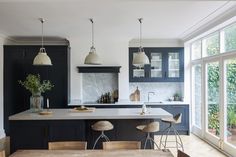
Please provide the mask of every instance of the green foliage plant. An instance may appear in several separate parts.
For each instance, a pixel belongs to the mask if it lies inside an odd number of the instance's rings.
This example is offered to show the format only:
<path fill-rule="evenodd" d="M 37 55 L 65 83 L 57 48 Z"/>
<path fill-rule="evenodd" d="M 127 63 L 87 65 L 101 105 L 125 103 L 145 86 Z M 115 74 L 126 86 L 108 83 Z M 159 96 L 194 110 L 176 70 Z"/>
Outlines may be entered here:
<path fill-rule="evenodd" d="M 236 112 L 235 107 L 231 105 L 232 106 L 228 106 L 227 115 L 227 123 L 229 128 L 231 129 L 236 127 Z"/>
<path fill-rule="evenodd" d="M 43 93 L 50 90 L 54 87 L 49 80 L 43 80 L 41 84 L 41 81 L 40 76 L 38 73 L 37 75 L 29 74 L 24 81 L 18 80 L 19 84 L 23 86 L 27 90 L 31 92 L 33 96 L 34 95 L 39 94 L 39 93 Z"/>
<path fill-rule="evenodd" d="M 209 123 L 208 124 L 208 128 L 216 131 L 216 135 L 219 135 L 220 128 L 219 127 L 219 105 L 217 104 L 209 104 L 209 106 L 208 111 L 209 111 L 208 115 L 208 119 Z"/>

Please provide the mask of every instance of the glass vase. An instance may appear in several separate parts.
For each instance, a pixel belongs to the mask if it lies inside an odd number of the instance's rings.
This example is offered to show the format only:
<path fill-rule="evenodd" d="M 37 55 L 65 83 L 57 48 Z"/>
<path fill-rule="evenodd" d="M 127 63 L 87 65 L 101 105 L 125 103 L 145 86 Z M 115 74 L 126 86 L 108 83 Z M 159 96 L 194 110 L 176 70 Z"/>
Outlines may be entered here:
<path fill-rule="evenodd" d="M 43 95 L 42 97 L 41 93 L 34 93 L 30 98 L 30 110 L 33 112 L 39 112 L 43 110 L 44 101 L 43 100 Z"/>

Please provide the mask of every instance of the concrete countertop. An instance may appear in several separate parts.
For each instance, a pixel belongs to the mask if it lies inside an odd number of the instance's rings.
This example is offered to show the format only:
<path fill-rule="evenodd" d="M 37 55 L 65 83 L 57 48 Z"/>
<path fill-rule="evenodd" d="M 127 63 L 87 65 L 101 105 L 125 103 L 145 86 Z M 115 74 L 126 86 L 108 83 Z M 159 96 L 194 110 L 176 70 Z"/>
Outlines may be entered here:
<path fill-rule="evenodd" d="M 78 112 L 72 109 L 50 109 L 51 112 L 52 110 L 52 115 L 40 115 L 37 113 L 33 113 L 29 110 L 13 115 L 9 117 L 9 120 L 72 120 L 76 119 L 80 120 L 99 119 L 154 119 L 167 118 L 172 117 L 172 114 L 160 108 L 154 108 L 148 109 L 147 113 L 143 115 L 141 113 L 141 108 L 97 108 L 92 112 Z"/>

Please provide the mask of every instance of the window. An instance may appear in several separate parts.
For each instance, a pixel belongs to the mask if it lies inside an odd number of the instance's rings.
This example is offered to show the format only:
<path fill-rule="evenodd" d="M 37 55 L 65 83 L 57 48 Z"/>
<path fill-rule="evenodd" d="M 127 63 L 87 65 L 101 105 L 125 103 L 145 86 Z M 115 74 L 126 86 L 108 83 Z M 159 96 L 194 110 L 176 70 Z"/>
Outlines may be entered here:
<path fill-rule="evenodd" d="M 204 57 L 215 55 L 220 53 L 220 41 L 219 43 L 220 39 L 219 32 L 218 32 L 216 33 L 215 33 L 211 35 L 204 39 L 203 39 L 202 43 L 203 41 L 203 53 Z"/>
<path fill-rule="evenodd" d="M 226 27 L 219 29 L 213 33 L 192 42 L 190 46 L 191 54 L 191 78 L 192 90 L 191 94 L 192 102 L 192 129 L 193 133 L 205 139 L 219 148 L 236 157 L 236 23 L 235 23 Z M 188 44 L 186 48 L 190 48 Z M 235 20 L 236 22 L 236 15 Z"/>
<path fill-rule="evenodd" d="M 223 30 L 224 34 L 224 52 L 228 52 L 231 51 L 236 50 L 236 24 L 235 24 L 233 25 L 232 25 L 228 27 L 227 27 Z"/>
<path fill-rule="evenodd" d="M 201 40 L 197 41 L 193 43 L 192 44 L 191 49 L 192 55 L 191 53 L 192 59 L 193 60 L 202 58 L 201 57 Z"/>

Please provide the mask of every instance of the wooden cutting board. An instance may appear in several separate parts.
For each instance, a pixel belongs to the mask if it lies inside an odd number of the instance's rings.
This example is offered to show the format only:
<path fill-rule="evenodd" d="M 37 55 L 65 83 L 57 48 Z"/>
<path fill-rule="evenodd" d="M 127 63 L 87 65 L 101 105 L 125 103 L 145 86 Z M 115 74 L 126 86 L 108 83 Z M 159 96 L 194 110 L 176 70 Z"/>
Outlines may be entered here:
<path fill-rule="evenodd" d="M 43 111 L 39 112 L 39 115 L 51 115 L 52 113 L 52 111 Z"/>
<path fill-rule="evenodd" d="M 78 108 L 74 108 L 70 110 L 73 112 L 80 112 L 84 113 L 89 112 L 94 112 L 95 110 L 95 108 L 93 107 L 87 107 L 83 109 Z"/>

